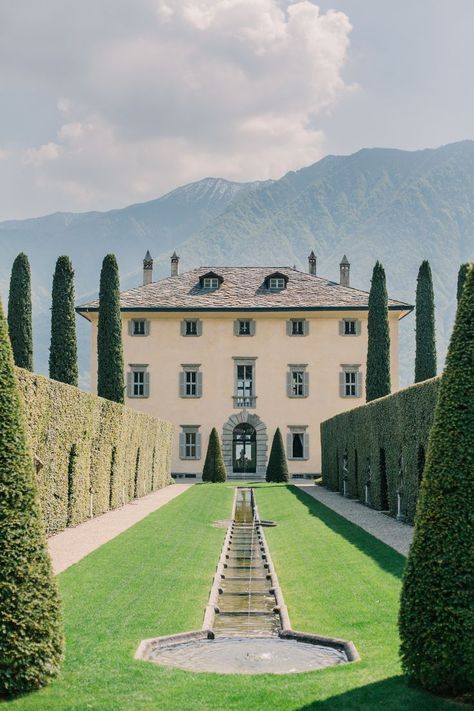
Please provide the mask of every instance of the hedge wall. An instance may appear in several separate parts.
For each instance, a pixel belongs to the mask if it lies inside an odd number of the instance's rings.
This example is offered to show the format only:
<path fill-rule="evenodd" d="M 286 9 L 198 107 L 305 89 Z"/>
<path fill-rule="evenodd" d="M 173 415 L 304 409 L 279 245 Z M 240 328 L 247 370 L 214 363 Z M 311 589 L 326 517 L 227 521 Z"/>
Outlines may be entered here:
<path fill-rule="evenodd" d="M 321 423 L 322 469 L 323 484 L 332 490 L 338 491 L 380 510 L 387 510 L 395 517 L 399 512 L 401 520 L 413 523 L 419 485 L 423 470 L 427 443 L 438 393 L 440 379 L 437 377 L 409 387 L 398 392 L 336 416 Z M 398 505 L 398 494 L 400 494 L 400 511 Z"/>
<path fill-rule="evenodd" d="M 37 476 L 46 528 L 49 535 L 75 525 L 171 483 L 170 470 L 172 425 L 124 406 L 82 391 L 76 388 L 18 368 L 17 373 L 24 402 L 26 419 L 31 446 L 37 462 Z"/>

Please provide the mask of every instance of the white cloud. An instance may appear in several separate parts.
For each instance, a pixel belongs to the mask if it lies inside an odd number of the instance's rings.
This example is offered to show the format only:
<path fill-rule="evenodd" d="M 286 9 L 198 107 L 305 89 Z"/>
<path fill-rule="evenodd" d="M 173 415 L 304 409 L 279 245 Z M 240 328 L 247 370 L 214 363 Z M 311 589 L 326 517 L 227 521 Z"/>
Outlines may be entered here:
<path fill-rule="evenodd" d="M 346 15 L 337 11 L 320 12 L 316 4 L 303 0 L 282 7 L 281 0 L 135 0 L 133 14 L 127 1 L 119 0 L 94 3 L 90 0 L 74 6 L 73 17 L 64 12 L 63 0 L 53 0 L 47 10 L 29 17 L 30 53 L 7 41 L 15 33 L 13 9 L 1 59 L 20 84 L 39 83 L 57 108 L 58 122 L 40 145 L 25 145 L 20 152 L 25 194 L 36 189 L 36 201 L 43 195 L 45 204 L 78 209 L 111 207 L 137 199 L 147 199 L 181 183 L 211 174 L 239 180 L 274 177 L 320 158 L 324 137 L 316 127 L 318 114 L 331 108 L 347 89 L 341 74 L 347 55 L 351 25 Z M 8 145 L 8 136 L 0 134 L 1 145 Z"/>

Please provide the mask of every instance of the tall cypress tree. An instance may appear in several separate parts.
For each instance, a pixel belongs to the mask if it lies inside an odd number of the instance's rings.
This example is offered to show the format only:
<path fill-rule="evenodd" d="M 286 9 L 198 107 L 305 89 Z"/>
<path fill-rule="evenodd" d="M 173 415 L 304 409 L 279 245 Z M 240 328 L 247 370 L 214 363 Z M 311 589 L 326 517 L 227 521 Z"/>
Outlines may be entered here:
<path fill-rule="evenodd" d="M 202 480 L 208 482 L 223 482 L 227 478 L 225 465 L 223 457 L 221 445 L 216 428 L 212 428 L 209 439 L 208 447 L 202 476 Z"/>
<path fill-rule="evenodd" d="M 435 317 L 434 296 L 431 270 L 429 262 L 425 260 L 420 266 L 418 274 L 416 294 L 416 345 L 415 368 L 415 382 L 419 382 L 435 376 L 437 371 L 436 354 L 435 323 Z"/>
<path fill-rule="evenodd" d="M 266 482 L 283 482 L 288 481 L 289 476 L 286 456 L 280 429 L 277 428 L 274 435 L 266 472 Z"/>
<path fill-rule="evenodd" d="M 469 264 L 465 263 L 460 266 L 458 273 L 457 288 L 457 301 L 459 302 L 466 277 Z"/>
<path fill-rule="evenodd" d="M 115 255 L 109 254 L 104 258 L 100 277 L 99 310 L 97 343 L 98 355 L 98 382 L 97 391 L 100 396 L 119 403 L 124 403 L 124 372 L 121 325 L 119 273 Z"/>
<path fill-rule="evenodd" d="M 0 304 L 0 695 L 11 695 L 41 687 L 57 672 L 62 658 L 63 640 L 59 597 L 49 558 L 35 478 L 32 455 L 27 445 L 24 419 L 5 318 Z"/>
<path fill-rule="evenodd" d="M 33 370 L 32 308 L 31 289 L 31 275 L 29 262 L 26 254 L 20 253 L 14 261 L 11 274 L 8 304 L 8 325 L 14 360 L 16 365 L 31 371 Z"/>
<path fill-rule="evenodd" d="M 53 278 L 52 295 L 51 330 L 51 338 L 49 362 L 49 372 L 50 378 L 73 385 L 77 385 L 78 376 L 76 331 L 74 303 L 74 273 L 70 259 L 66 256 L 60 256 L 57 261 Z"/>
<path fill-rule="evenodd" d="M 388 395 L 391 389 L 390 374 L 390 338 L 388 316 L 388 300 L 384 267 L 377 261 L 374 267 L 368 303 L 369 308 L 368 317 L 368 346 L 366 376 L 366 402 Z"/>
<path fill-rule="evenodd" d="M 403 670 L 426 688 L 437 693 L 460 694 L 474 689 L 474 565 L 472 545 L 474 538 L 474 383 L 474 265 L 470 265 L 459 304 L 429 439 L 426 462 L 416 511 L 414 536 L 403 578 L 399 621 Z"/>

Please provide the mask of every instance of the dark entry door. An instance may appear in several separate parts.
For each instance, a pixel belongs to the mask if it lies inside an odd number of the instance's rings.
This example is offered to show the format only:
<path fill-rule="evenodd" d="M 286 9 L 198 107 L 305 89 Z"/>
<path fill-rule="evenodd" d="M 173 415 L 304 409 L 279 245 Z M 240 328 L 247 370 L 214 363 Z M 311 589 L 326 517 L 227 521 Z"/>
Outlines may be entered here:
<path fill-rule="evenodd" d="M 236 473 L 256 473 L 256 431 L 252 426 L 246 423 L 243 423 L 235 427 L 233 435 L 233 471 Z"/>

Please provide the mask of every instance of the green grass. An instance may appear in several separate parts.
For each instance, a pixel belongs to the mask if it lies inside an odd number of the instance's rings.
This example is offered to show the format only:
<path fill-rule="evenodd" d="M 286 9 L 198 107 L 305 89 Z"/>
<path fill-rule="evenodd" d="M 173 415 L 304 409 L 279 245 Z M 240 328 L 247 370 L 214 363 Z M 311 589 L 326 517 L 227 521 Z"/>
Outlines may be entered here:
<path fill-rule="evenodd" d="M 396 619 L 403 557 L 291 486 L 260 486 L 256 495 L 262 517 L 278 521 L 278 527 L 265 531 L 295 629 L 352 638 L 363 658 L 357 663 L 305 674 L 254 676 L 199 674 L 158 667 L 132 658 L 141 638 L 200 628 L 209 588 L 225 532 L 210 525 L 213 520 L 229 517 L 233 492 L 228 485 L 196 486 L 63 573 L 59 578 L 65 606 L 67 653 L 62 675 L 47 688 L 5 704 L 6 711 L 162 711 L 241 710 L 245 711 L 362 710 L 404 711 L 449 709 L 455 705 L 409 687 L 399 673 Z"/>

